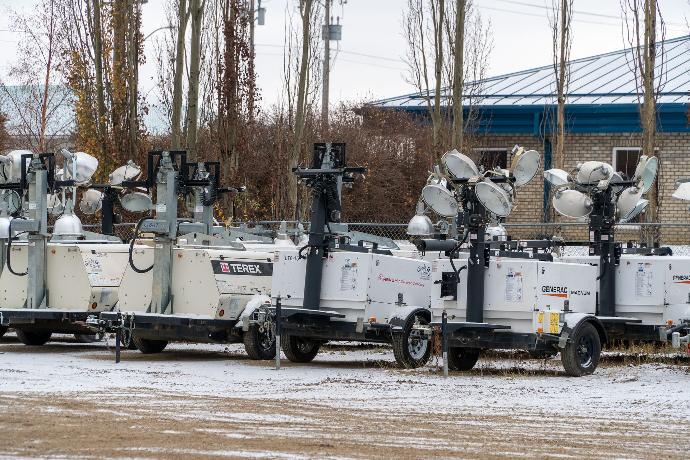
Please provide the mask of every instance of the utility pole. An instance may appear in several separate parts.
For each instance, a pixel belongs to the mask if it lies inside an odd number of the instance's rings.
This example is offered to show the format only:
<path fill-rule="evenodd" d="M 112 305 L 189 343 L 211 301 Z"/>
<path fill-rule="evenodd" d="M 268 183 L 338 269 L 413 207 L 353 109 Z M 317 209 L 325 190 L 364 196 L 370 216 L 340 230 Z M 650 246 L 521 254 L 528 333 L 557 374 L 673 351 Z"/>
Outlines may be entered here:
<path fill-rule="evenodd" d="M 325 0 L 325 24 L 323 28 L 324 50 L 323 69 L 322 76 L 323 80 L 322 85 L 322 111 L 321 115 L 322 119 L 322 129 L 324 130 L 328 128 L 329 120 L 329 94 L 330 60 L 330 12 L 331 0 Z"/>

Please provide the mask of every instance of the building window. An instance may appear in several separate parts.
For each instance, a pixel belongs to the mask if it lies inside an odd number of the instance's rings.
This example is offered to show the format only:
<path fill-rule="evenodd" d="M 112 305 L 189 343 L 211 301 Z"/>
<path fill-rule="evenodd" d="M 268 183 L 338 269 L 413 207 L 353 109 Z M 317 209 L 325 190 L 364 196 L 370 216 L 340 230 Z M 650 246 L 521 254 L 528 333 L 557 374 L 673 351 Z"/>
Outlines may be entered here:
<path fill-rule="evenodd" d="M 621 172 L 628 178 L 632 178 L 635 172 L 642 150 L 641 148 L 631 147 L 618 147 L 613 149 L 612 162 L 612 166 L 616 172 Z"/>
<path fill-rule="evenodd" d="M 507 168 L 510 151 L 508 149 L 498 148 L 487 148 L 483 149 L 474 149 L 474 155 L 477 160 L 477 165 L 483 167 L 484 171 L 493 169 L 497 167 L 504 169 Z"/>

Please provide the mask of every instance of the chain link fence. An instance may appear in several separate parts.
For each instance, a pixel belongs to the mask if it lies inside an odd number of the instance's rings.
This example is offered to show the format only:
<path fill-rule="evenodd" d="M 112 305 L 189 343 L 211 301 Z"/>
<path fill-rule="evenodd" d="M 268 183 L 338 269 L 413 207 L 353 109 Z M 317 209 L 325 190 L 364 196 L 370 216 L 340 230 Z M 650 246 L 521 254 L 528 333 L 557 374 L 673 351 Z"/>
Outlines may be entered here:
<path fill-rule="evenodd" d="M 690 224 L 678 222 L 672 223 L 649 223 L 621 224 L 616 226 L 616 240 L 623 242 L 631 241 L 649 245 L 690 245 Z M 539 239 L 559 237 L 570 243 L 589 241 L 588 224 L 577 222 L 538 222 L 534 223 L 507 223 L 503 224 L 512 239 Z M 345 224 L 349 230 L 366 233 L 395 240 L 406 240 L 407 221 L 403 223 L 379 222 L 354 222 Z M 290 234 L 294 234 L 299 223 L 295 221 L 258 221 L 256 222 L 240 222 L 235 224 L 254 228 L 258 227 L 264 229 L 277 231 L 283 223 Z M 115 235 L 126 241 L 130 240 L 134 235 L 135 223 L 115 224 Z M 100 224 L 83 225 L 86 231 L 100 232 Z M 309 226 L 308 222 L 301 222 L 302 228 L 307 230 Z"/>

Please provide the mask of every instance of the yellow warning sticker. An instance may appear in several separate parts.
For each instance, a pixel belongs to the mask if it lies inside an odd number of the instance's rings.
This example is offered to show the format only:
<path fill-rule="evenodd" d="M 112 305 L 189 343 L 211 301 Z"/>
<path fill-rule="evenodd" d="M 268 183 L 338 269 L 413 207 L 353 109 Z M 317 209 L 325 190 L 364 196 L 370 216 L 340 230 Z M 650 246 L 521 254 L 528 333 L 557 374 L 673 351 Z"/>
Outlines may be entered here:
<path fill-rule="evenodd" d="M 551 333 L 558 334 L 559 330 L 559 313 L 557 312 L 552 312 L 550 313 L 550 317 L 549 332 Z"/>

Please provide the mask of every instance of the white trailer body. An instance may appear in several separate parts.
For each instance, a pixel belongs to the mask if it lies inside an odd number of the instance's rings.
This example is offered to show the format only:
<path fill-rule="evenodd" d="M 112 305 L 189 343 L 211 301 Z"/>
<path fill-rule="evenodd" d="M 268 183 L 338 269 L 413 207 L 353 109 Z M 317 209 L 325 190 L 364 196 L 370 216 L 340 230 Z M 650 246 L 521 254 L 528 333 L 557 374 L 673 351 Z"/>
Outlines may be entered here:
<path fill-rule="evenodd" d="M 113 308 L 117 301 L 118 289 L 128 262 L 128 244 L 89 244 L 49 243 L 47 248 L 46 287 L 46 308 L 64 311 L 95 312 L 107 311 Z M 26 300 L 27 277 L 15 275 L 5 268 L 0 276 L 0 308 L 13 309 L 23 308 Z M 16 273 L 26 272 L 27 267 L 28 247 L 26 243 L 16 243 L 11 246 L 11 264 Z"/>
<path fill-rule="evenodd" d="M 546 333 L 559 335 L 563 327 L 566 302 L 570 313 L 594 315 L 596 307 L 596 269 L 589 265 L 569 263 L 547 262 L 530 259 L 492 257 L 485 272 L 483 317 L 486 323 L 510 327 L 509 332 L 528 334 Z M 473 288 L 467 284 L 467 269 L 460 270 L 457 289 L 448 289 L 448 284 L 444 282 L 453 272 L 450 259 L 444 258 L 432 262 L 432 323 L 438 323 L 444 310 L 448 313 L 448 322 L 466 322 L 467 290 Z M 468 260 L 466 254 L 464 258 L 454 259 L 456 270 L 467 265 Z"/>
<path fill-rule="evenodd" d="M 616 270 L 616 290 L 615 294 L 616 314 L 620 316 L 635 318 L 641 321 L 642 326 L 673 326 L 690 321 L 690 257 L 629 255 L 623 254 Z M 569 256 L 559 259 L 565 262 L 586 263 L 596 267 L 598 276 L 599 256 Z"/>
<path fill-rule="evenodd" d="M 353 324 L 374 323 L 386 324 L 397 318 L 405 318 L 412 307 L 428 309 L 430 305 L 431 285 L 431 263 L 418 259 L 400 257 L 373 252 L 332 251 L 324 261 L 322 281 L 320 310 L 335 312 L 345 316 L 332 318 L 333 323 Z M 303 308 L 306 264 L 306 259 L 300 259 L 297 250 L 280 250 L 275 253 L 273 283 L 271 293 L 274 300 L 280 297 L 282 306 Z"/>

